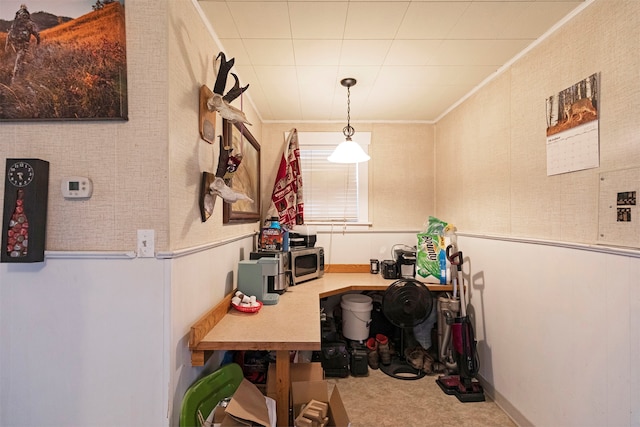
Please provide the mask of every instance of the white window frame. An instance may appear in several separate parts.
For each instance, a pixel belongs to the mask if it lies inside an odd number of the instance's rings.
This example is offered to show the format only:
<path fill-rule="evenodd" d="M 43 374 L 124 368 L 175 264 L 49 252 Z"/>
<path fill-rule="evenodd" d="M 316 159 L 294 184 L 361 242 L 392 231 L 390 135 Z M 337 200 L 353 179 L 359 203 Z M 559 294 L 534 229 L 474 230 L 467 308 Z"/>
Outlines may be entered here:
<path fill-rule="evenodd" d="M 330 230 L 336 225 L 340 225 L 349 228 L 353 227 L 358 228 L 372 225 L 369 221 L 368 212 L 369 201 L 368 200 L 368 162 L 362 162 L 357 164 L 358 170 L 358 218 L 357 222 L 346 222 L 342 220 L 337 220 L 328 222 L 310 221 L 305 220 L 305 224 L 311 224 L 319 226 L 321 230 L 325 229 Z M 300 150 L 314 146 L 326 148 L 330 146 L 335 148 L 338 144 L 344 140 L 344 134 L 340 132 L 298 132 L 298 139 Z M 371 132 L 358 132 L 353 136 L 353 140 L 359 144 L 367 154 L 371 139 Z M 345 167 L 355 167 L 354 164 L 345 164 Z M 285 140 L 287 140 L 289 132 L 285 132 Z M 303 183 L 303 198 L 306 197 L 304 190 L 304 180 Z"/>

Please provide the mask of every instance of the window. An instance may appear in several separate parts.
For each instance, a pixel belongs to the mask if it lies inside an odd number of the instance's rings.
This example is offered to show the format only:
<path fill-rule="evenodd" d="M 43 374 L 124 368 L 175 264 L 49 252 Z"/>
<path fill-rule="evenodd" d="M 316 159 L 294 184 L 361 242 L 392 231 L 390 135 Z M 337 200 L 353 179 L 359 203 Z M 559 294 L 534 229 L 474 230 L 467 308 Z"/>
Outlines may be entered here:
<path fill-rule="evenodd" d="M 336 222 L 352 224 L 368 224 L 368 162 L 353 164 L 338 164 L 329 162 L 327 158 L 333 150 L 344 138 L 343 133 L 333 132 L 298 132 L 303 180 L 304 214 L 305 222 L 325 223 Z M 370 140 L 370 132 L 356 133 L 354 138 L 363 148 L 367 153 Z"/>

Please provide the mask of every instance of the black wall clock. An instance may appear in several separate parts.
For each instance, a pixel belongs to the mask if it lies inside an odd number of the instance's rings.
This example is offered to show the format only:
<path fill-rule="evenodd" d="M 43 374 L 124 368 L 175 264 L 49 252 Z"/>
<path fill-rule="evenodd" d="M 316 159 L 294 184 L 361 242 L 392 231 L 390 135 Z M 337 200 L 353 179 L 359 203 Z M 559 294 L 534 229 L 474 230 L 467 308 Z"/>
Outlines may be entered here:
<path fill-rule="evenodd" d="M 0 262 L 40 262 L 44 260 L 45 239 L 48 195 L 49 167 L 49 162 L 38 159 L 6 159 L 4 202 L 4 210 L 2 228 L 2 248 L 0 255 Z"/>

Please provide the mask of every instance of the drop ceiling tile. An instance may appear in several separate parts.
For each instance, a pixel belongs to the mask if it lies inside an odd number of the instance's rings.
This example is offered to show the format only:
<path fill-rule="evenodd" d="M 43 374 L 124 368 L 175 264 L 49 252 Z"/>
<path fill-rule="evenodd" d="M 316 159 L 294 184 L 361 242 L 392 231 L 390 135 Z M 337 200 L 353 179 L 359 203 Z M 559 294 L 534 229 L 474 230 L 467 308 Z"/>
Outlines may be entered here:
<path fill-rule="evenodd" d="M 361 92 L 368 92 L 375 81 L 380 69 L 379 66 L 342 65 L 338 67 L 338 73 L 337 87 L 344 89 L 345 96 L 347 91 L 340 85 L 340 81 L 344 78 L 355 78 L 357 81 L 357 87 L 352 88 L 352 92 L 355 90 Z"/>
<path fill-rule="evenodd" d="M 398 30 L 396 38 L 401 39 L 442 39 L 446 37 L 464 12 L 469 6 L 471 2 L 412 2 L 409 7 L 405 16 Z"/>
<path fill-rule="evenodd" d="M 297 73 L 302 115 L 305 119 L 314 120 L 331 120 L 334 107 L 334 98 L 337 92 L 338 80 L 335 67 L 298 67 L 298 73 Z"/>
<path fill-rule="evenodd" d="M 376 86 L 363 109 L 362 113 L 367 116 L 376 114 L 376 120 L 389 121 L 424 121 L 426 117 L 435 118 L 456 102 L 472 89 L 474 85 L 418 85 L 404 92 L 396 85 L 389 86 L 385 85 Z"/>
<path fill-rule="evenodd" d="M 234 66 L 240 66 L 251 65 L 250 59 L 248 54 L 244 46 L 242 39 L 237 39 L 219 39 L 225 54 L 228 59 L 232 57 L 235 58 Z"/>
<path fill-rule="evenodd" d="M 348 92 L 347 88 L 341 85 L 340 81 L 345 78 L 355 78 L 358 83 L 350 88 L 350 96 L 351 120 L 364 120 L 366 116 L 363 115 L 364 109 L 367 103 L 367 99 L 372 89 L 378 71 L 378 67 L 349 67 L 347 68 L 341 68 L 334 82 L 333 103 L 331 119 L 339 121 L 346 121 L 347 115 L 347 102 Z"/>
<path fill-rule="evenodd" d="M 267 98 L 270 109 L 275 116 L 280 117 L 296 118 L 300 116 L 299 92 L 297 83 L 296 68 L 292 66 L 257 66 L 253 68 L 258 76 L 259 82 Z"/>
<path fill-rule="evenodd" d="M 246 38 L 291 38 L 288 10 L 286 2 L 252 2 L 230 2 L 228 5 L 241 37 Z"/>
<path fill-rule="evenodd" d="M 344 36 L 347 39 L 382 39 L 394 37 L 403 18 L 407 7 L 409 3 L 401 2 L 349 2 L 345 33 Z"/>
<path fill-rule="evenodd" d="M 243 84 L 250 84 L 250 90 L 242 97 L 255 105 L 261 118 L 268 121 L 285 120 L 344 120 L 346 113 L 346 89 L 339 84 L 341 77 L 355 77 L 359 83 L 351 89 L 354 120 L 434 120 L 461 98 L 576 8 L 584 4 L 583 0 L 413 0 L 330 0 L 264 0 L 199 0 L 199 4 L 227 56 L 236 59 L 234 70 Z"/>
<path fill-rule="evenodd" d="M 340 57 L 340 64 L 345 65 L 375 65 L 383 63 L 391 44 L 391 40 L 344 40 Z"/>
<path fill-rule="evenodd" d="M 431 65 L 493 65 L 498 68 L 516 55 L 532 42 L 531 40 L 445 40 L 440 47 L 439 52 L 433 58 Z"/>
<path fill-rule="evenodd" d="M 237 66 L 233 69 L 238 74 L 242 87 L 249 83 L 249 88 L 244 92 L 240 101 L 243 106 L 245 102 L 251 103 L 258 110 L 260 115 L 263 120 L 269 119 L 270 120 L 274 118 L 267 101 L 267 99 L 252 66 Z M 240 104 L 236 107 L 240 108 Z"/>
<path fill-rule="evenodd" d="M 377 120 L 392 120 L 396 121 L 401 120 L 418 120 L 428 99 L 424 95 L 425 91 L 416 88 L 415 90 L 406 92 L 401 91 L 395 86 L 379 85 L 377 84 L 372 94 L 368 97 L 366 105 L 362 107 L 362 114 L 366 117 L 375 115 Z M 385 118 L 381 117 L 381 111 L 384 111 Z"/>
<path fill-rule="evenodd" d="M 232 70 L 233 72 L 237 74 L 240 79 L 241 86 L 245 86 L 246 84 L 250 84 L 251 91 L 254 92 L 254 86 L 258 86 L 258 80 L 254 70 L 252 66 L 241 66 L 235 65 Z M 249 88 L 248 91 L 244 93 L 249 93 Z"/>
<path fill-rule="evenodd" d="M 252 81 L 255 77 L 252 72 L 251 77 L 244 75 L 238 71 L 242 66 L 248 64 L 247 56 L 239 39 L 226 39 L 223 44 L 221 40 L 221 42 L 227 61 L 232 60 L 233 58 L 234 64 L 230 71 L 236 74 L 240 80 L 240 84 L 243 86 Z M 218 75 L 218 71 L 220 66 L 220 58 L 218 58 L 219 52 L 213 52 L 213 59 L 210 65 L 213 71 L 212 75 L 214 79 Z M 233 77 L 228 77 L 225 93 L 233 87 L 234 81 Z"/>
<path fill-rule="evenodd" d="M 331 66 L 307 66 L 303 67 L 297 67 L 297 76 L 300 93 L 305 95 L 314 94 L 327 94 L 330 98 L 338 89 L 338 87 L 342 88 L 338 82 L 342 79 L 336 73 L 336 68 Z"/>
<path fill-rule="evenodd" d="M 292 41 L 288 39 L 245 39 L 244 44 L 252 65 L 256 66 L 265 65 L 277 66 L 284 65 L 291 66 L 295 64 L 294 58 Z"/>
<path fill-rule="evenodd" d="M 384 66 L 380 70 L 376 79 L 375 84 L 376 89 L 380 89 L 381 87 L 394 88 L 394 92 L 397 92 L 397 88 L 401 87 L 403 88 L 419 86 L 423 86 L 429 83 L 425 79 L 425 72 L 431 68 L 424 66 L 406 67 Z"/>
<path fill-rule="evenodd" d="M 520 15 L 504 26 L 500 33 L 500 38 L 523 38 L 534 39 L 539 37 L 545 33 L 551 27 L 561 20 L 574 9 L 579 6 L 581 2 L 570 2 L 558 0 L 554 2 L 538 2 L 528 3 L 526 9 L 522 10 Z"/>
<path fill-rule="evenodd" d="M 212 26 L 214 31 L 219 38 L 238 38 L 239 34 L 236 27 L 230 11 L 226 2 L 212 1 L 200 1 L 199 4 L 203 12 L 209 20 Z"/>
<path fill-rule="evenodd" d="M 303 95 L 300 102 L 301 108 L 301 113 L 303 120 L 318 121 L 324 121 L 335 120 L 336 116 L 333 107 L 333 97 L 324 96 L 320 97 L 312 95 Z M 337 117 L 341 118 L 346 117 L 346 113 L 342 113 Z"/>
<path fill-rule="evenodd" d="M 291 118 L 295 118 L 300 121 L 302 116 L 298 101 L 294 104 L 283 102 L 279 102 L 275 103 L 270 99 L 270 103 L 272 106 L 273 115 L 279 120 L 284 116 L 286 121 L 292 121 Z"/>
<path fill-rule="evenodd" d="M 391 44 L 390 48 L 384 61 L 384 65 L 397 66 L 403 65 L 410 66 L 415 66 L 428 65 L 437 52 L 443 40 L 394 40 Z"/>
<path fill-rule="evenodd" d="M 392 2 L 403 3 L 407 3 L 407 0 L 347 0 L 351 3 L 365 2 L 370 3 L 376 3 L 385 2 L 389 3 Z M 459 1 L 457 0 L 423 0 L 426 1 Z M 422 0 L 409 0 L 412 1 L 424 1 Z M 465 1 L 470 1 L 468 0 L 462 0 Z"/>
<path fill-rule="evenodd" d="M 474 86 L 498 70 L 495 66 L 473 66 L 467 65 L 465 66 L 451 66 L 429 67 L 427 75 L 439 84 L 451 86 L 470 85 Z"/>
<path fill-rule="evenodd" d="M 400 67 L 384 66 L 381 69 L 375 84 L 385 84 L 389 86 L 404 87 L 421 87 L 439 85 L 447 85 L 445 86 L 476 84 L 497 70 L 495 66 L 431 66 L 409 67 Z"/>
<path fill-rule="evenodd" d="M 499 37 L 501 30 L 519 15 L 527 6 L 528 2 L 472 2 L 462 15 L 447 37 L 455 39 L 494 39 Z"/>
<path fill-rule="evenodd" d="M 337 66 L 340 62 L 340 56 L 342 41 L 338 40 L 306 40 L 294 39 L 293 42 L 295 61 L 296 65 L 300 66 L 319 65 L 330 65 Z"/>
<path fill-rule="evenodd" d="M 292 2 L 288 3 L 291 22 L 291 31 L 294 38 L 305 39 L 342 39 L 344 31 L 347 12 L 347 2 L 325 2 L 312 1 L 308 2 Z"/>
<path fill-rule="evenodd" d="M 428 97 L 430 101 L 428 104 L 423 107 L 423 114 L 436 119 L 452 106 L 465 96 L 469 92 L 474 89 L 475 85 L 454 85 L 450 86 L 442 86 L 432 87 Z"/>

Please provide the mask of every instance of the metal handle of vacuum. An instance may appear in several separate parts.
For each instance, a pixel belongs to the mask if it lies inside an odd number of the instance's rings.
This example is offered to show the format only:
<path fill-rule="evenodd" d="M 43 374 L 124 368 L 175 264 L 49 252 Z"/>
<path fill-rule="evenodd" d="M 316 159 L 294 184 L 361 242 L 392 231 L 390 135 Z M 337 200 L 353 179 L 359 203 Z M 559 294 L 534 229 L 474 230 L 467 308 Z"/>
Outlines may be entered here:
<path fill-rule="evenodd" d="M 447 246 L 446 250 L 446 254 L 447 258 L 451 264 L 456 266 L 458 271 L 462 271 L 463 257 L 462 251 L 456 250 L 456 252 L 452 254 L 451 251 L 454 247 L 453 244 L 451 244 Z"/>

